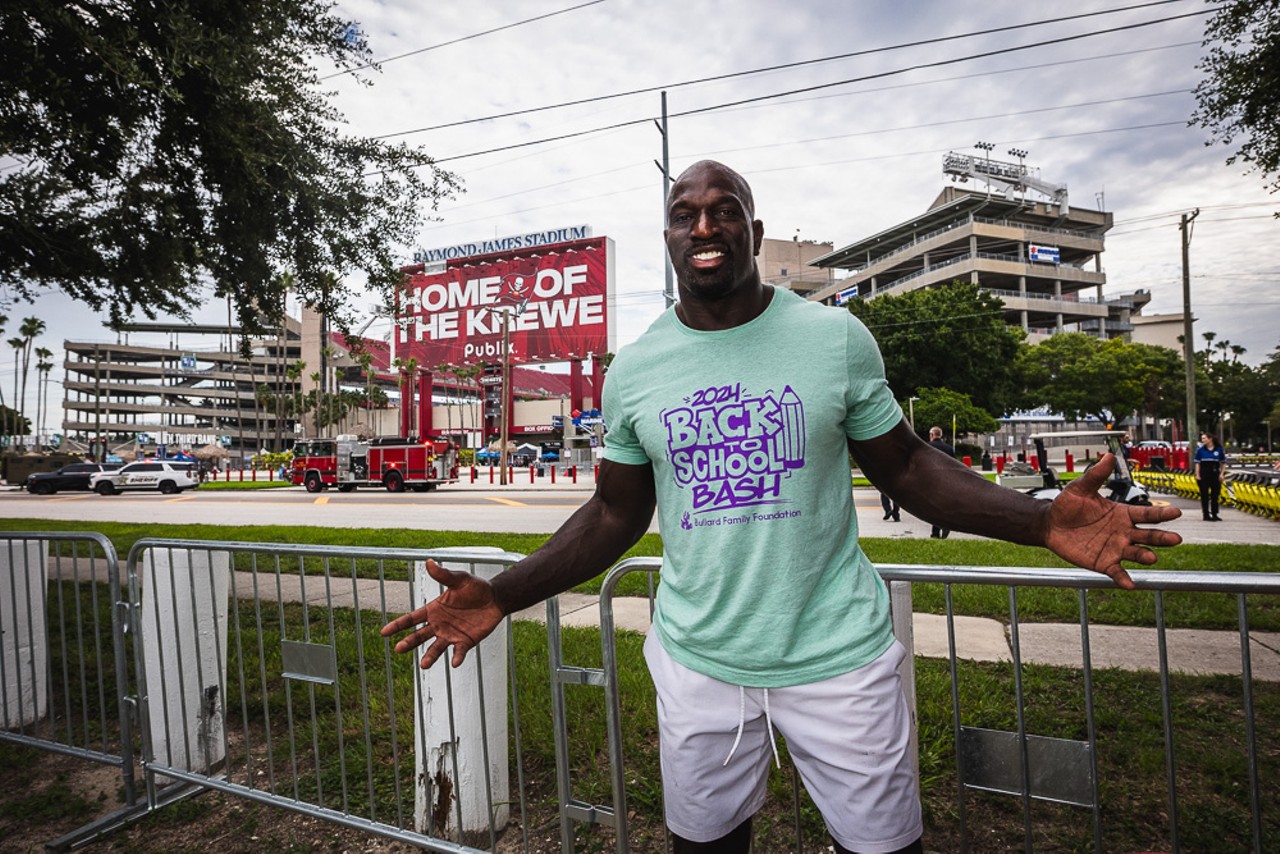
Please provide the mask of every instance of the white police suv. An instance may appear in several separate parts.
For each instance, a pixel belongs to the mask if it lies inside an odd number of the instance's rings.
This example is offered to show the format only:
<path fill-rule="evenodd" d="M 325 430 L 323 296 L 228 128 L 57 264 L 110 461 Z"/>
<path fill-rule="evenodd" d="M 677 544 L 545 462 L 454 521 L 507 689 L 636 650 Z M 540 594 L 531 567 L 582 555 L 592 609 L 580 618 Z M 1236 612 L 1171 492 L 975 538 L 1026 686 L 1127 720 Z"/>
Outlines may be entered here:
<path fill-rule="evenodd" d="M 98 473 L 91 476 L 90 488 L 101 495 L 113 495 L 125 490 L 157 490 L 164 494 L 174 494 L 199 485 L 197 464 L 181 461 L 155 460 L 145 460 L 128 464 L 115 471 Z"/>

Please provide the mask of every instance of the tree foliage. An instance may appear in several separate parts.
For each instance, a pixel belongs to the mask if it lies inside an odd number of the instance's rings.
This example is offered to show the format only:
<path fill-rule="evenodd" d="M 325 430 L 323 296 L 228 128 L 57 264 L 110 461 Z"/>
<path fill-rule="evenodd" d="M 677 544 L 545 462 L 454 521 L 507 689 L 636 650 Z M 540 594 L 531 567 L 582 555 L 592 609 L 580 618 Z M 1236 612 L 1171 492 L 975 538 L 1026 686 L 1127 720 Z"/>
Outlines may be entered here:
<path fill-rule="evenodd" d="M 1229 438 L 1250 445 L 1261 443 L 1266 435 L 1266 424 L 1272 411 L 1280 400 L 1280 388 L 1270 376 L 1270 363 L 1256 369 L 1240 361 L 1245 349 L 1225 339 L 1218 339 L 1214 332 L 1205 332 L 1206 347 L 1195 353 L 1197 418 L 1201 428 L 1219 436 L 1219 442 Z"/>
<path fill-rule="evenodd" d="M 27 299 L 47 287 L 58 288 L 120 322 L 138 313 L 188 315 L 204 284 L 215 298 L 232 297 L 240 321 L 256 333 L 271 325 L 289 280 L 301 298 L 341 322 L 352 295 L 342 277 L 361 272 L 386 296 L 398 277 L 395 250 L 414 236 L 422 202 L 434 203 L 455 188 L 455 179 L 418 150 L 343 134 L 340 116 L 321 87 L 317 63 L 352 70 L 367 63 L 369 52 L 354 25 L 336 16 L 324 0 L 176 0 L 161 4 L 83 0 L 70 4 L 44 0 L 12 0 L 0 9 L 0 153 L 12 160 L 0 173 L 0 285 Z"/>
<path fill-rule="evenodd" d="M 1210 48 L 1198 67 L 1206 76 L 1193 91 L 1198 105 L 1190 120 L 1210 132 L 1212 142 L 1238 146 L 1226 163 L 1234 163 L 1238 159 L 1267 177 L 1272 191 L 1280 190 L 1280 0 L 1225 0 L 1207 24 L 1205 44 Z"/>
<path fill-rule="evenodd" d="M 973 434 L 992 433 L 999 429 L 999 423 L 990 413 L 973 404 L 969 395 L 960 393 L 944 388 L 921 388 L 919 392 L 919 397 L 910 408 L 914 413 L 915 431 L 923 438 L 927 436 L 930 427 L 939 425 L 949 437 L 952 423 L 956 424 L 956 436 L 962 438 Z"/>
<path fill-rule="evenodd" d="M 1181 418 L 1185 415 L 1186 405 L 1185 363 L 1182 354 L 1167 347 L 1137 343 L 1128 345 L 1138 367 L 1142 402 L 1137 410 L 1151 419 Z"/>
<path fill-rule="evenodd" d="M 1102 340 L 1083 333 L 1064 333 L 1052 336 L 1038 345 L 1024 348 L 1019 356 L 1017 370 L 1028 400 L 1036 405 L 1045 405 L 1071 419 L 1091 417 L 1108 424 L 1120 425 L 1134 412 L 1146 411 L 1150 414 L 1176 415 L 1162 399 L 1173 394 L 1181 369 L 1177 354 L 1167 348 L 1130 344 L 1118 339 Z"/>
<path fill-rule="evenodd" d="M 976 407 L 1002 415 L 1016 404 L 1010 368 L 1024 336 L 1022 330 L 1006 325 L 1001 301 L 970 283 L 956 282 L 948 286 L 849 302 L 849 310 L 863 321 L 875 337 L 883 354 L 888 381 L 898 398 L 918 396 L 923 388 L 946 388 L 969 396 Z"/>

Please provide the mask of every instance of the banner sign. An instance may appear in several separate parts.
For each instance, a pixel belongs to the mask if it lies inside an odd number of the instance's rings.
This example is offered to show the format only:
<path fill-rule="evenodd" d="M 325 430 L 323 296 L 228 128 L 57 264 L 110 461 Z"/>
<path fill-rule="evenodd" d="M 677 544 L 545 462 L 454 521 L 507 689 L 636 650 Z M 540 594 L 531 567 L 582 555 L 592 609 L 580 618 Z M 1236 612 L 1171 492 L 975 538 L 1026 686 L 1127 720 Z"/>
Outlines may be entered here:
<path fill-rule="evenodd" d="M 1029 244 L 1029 256 L 1031 261 L 1036 262 L 1054 264 L 1060 263 L 1060 254 L 1059 247 L 1033 244 Z"/>
<path fill-rule="evenodd" d="M 416 250 L 413 254 L 413 263 L 418 264 L 441 264 L 445 262 L 468 257 L 493 253 L 525 249 L 557 243 L 588 238 L 592 236 L 591 226 L 583 224 L 541 231 L 437 248 Z"/>
<path fill-rule="evenodd" d="M 508 327 L 512 363 L 534 363 L 577 359 L 613 351 L 613 240 L 605 237 L 556 244 L 518 255 L 480 259 L 474 264 L 461 263 L 440 273 L 409 275 L 397 296 L 397 352 L 424 367 L 501 362 L 503 355 L 504 322 Z"/>
<path fill-rule="evenodd" d="M 835 297 L 835 305 L 842 306 L 846 304 L 852 299 L 858 297 L 858 287 L 855 285 L 838 292 Z"/>

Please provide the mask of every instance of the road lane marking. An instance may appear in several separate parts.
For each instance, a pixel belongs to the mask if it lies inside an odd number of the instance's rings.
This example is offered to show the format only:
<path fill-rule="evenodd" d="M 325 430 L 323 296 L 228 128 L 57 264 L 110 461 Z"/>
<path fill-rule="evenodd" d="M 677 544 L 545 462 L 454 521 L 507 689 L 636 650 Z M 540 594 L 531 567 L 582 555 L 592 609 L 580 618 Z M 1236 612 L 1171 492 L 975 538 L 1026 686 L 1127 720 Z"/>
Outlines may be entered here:
<path fill-rule="evenodd" d="M 172 503 L 189 501 L 195 498 L 197 496 L 191 495 L 189 496 L 181 496 L 173 498 L 165 499 L 165 503 Z"/>
<path fill-rule="evenodd" d="M 329 496 L 322 495 L 316 498 L 313 503 L 316 505 L 325 505 L 329 503 Z"/>
<path fill-rule="evenodd" d="M 505 506 L 518 507 L 525 507 L 530 506 L 525 503 L 509 499 L 486 496 L 485 500 L 497 503 Z"/>

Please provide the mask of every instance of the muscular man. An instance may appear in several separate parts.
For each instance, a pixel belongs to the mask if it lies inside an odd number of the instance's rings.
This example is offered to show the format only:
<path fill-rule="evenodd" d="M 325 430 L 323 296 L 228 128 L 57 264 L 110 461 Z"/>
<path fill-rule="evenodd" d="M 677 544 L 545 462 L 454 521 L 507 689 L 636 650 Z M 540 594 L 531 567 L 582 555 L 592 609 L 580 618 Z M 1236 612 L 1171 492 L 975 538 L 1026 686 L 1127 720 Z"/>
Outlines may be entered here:
<path fill-rule="evenodd" d="M 1178 534 L 1134 526 L 1177 518 L 1177 509 L 1118 505 L 1097 495 L 1112 466 L 1107 457 L 1051 503 L 996 486 L 920 440 L 910 429 L 886 384 L 880 354 L 864 326 L 848 312 L 825 307 L 763 284 L 755 262 L 764 232 L 744 178 L 719 163 L 703 161 L 683 172 L 670 191 L 665 238 L 678 279 L 680 301 L 613 361 L 604 392 L 604 413 L 609 430 L 596 492 L 541 548 L 490 582 L 427 565 L 446 590 L 440 597 L 384 626 L 383 635 L 414 629 L 395 645 L 400 653 L 426 644 L 420 666 L 429 667 L 451 647 L 454 667 L 507 615 L 589 580 L 608 568 L 645 532 L 657 507 L 664 544 L 664 568 L 645 654 L 657 688 L 666 816 L 678 851 L 748 851 L 751 817 L 763 801 L 776 726 L 841 852 L 921 851 L 920 805 L 907 751 L 909 718 L 896 668 L 905 653 L 891 633 L 886 588 L 859 547 L 845 450 L 876 485 L 917 516 L 956 529 L 1049 548 L 1070 562 L 1104 573 L 1122 587 L 1133 586 L 1120 561 L 1150 564 L 1157 559 L 1149 547 L 1180 543 Z"/>

